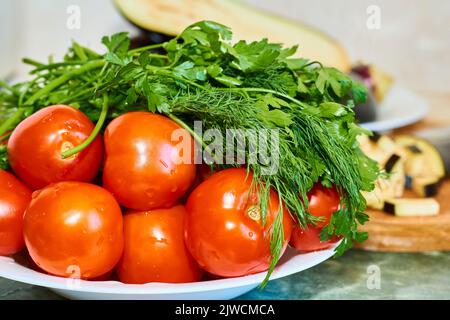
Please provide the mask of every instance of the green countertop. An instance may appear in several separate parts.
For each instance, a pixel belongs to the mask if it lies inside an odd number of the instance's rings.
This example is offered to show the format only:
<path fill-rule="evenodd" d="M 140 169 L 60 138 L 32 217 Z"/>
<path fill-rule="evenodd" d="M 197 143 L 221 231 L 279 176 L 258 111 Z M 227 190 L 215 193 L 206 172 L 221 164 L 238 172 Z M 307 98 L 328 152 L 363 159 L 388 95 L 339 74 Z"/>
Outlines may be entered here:
<path fill-rule="evenodd" d="M 358 250 L 353 250 L 336 259 L 331 259 L 317 266 L 305 271 L 279 280 L 271 281 L 263 291 L 254 290 L 240 297 L 239 299 L 376 299 L 450 299 L 450 253 L 437 253 L 433 252 L 417 254 L 383 253 L 366 252 Z M 63 299 L 47 289 L 20 283 L 0 278 L 0 299 Z"/>

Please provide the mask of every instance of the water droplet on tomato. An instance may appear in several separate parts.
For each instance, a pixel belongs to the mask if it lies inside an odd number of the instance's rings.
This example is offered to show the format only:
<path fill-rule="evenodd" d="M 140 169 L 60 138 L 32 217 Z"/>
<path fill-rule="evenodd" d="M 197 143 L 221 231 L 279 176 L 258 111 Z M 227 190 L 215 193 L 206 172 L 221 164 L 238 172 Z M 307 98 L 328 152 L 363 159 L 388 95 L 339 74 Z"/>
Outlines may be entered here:
<path fill-rule="evenodd" d="M 47 123 L 52 121 L 53 119 L 53 112 L 51 112 L 51 113 L 44 117 L 41 121 L 43 123 Z"/>
<path fill-rule="evenodd" d="M 145 191 L 145 195 L 150 198 L 154 198 L 155 197 L 155 193 L 157 190 L 157 188 L 155 187 L 151 187 L 149 188 Z"/>

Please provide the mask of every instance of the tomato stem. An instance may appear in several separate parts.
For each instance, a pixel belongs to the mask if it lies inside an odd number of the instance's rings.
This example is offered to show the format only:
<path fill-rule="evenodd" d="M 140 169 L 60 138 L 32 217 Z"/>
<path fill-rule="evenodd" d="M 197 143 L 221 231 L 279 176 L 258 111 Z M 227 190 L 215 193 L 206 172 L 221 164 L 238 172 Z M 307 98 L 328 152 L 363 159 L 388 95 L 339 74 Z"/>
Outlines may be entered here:
<path fill-rule="evenodd" d="M 105 122 L 108 111 L 108 98 L 106 94 L 104 94 L 103 97 L 103 103 L 102 108 L 99 119 L 98 120 L 93 130 L 87 139 L 77 146 L 71 149 L 65 151 L 61 153 L 62 158 L 65 159 L 70 157 L 80 152 L 86 148 L 92 143 L 99 133 Z"/>

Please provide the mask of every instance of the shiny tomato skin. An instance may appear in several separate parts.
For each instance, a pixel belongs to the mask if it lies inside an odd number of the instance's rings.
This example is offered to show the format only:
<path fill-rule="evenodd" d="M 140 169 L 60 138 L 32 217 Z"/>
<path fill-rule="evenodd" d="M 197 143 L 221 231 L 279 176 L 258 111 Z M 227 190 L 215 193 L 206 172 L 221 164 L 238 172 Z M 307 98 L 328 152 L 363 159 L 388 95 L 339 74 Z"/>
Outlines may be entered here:
<path fill-rule="evenodd" d="M 330 240 L 321 242 L 320 237 L 320 233 L 321 229 L 315 227 L 310 225 L 306 230 L 299 226 L 300 225 L 295 225 L 293 228 L 291 237 L 290 241 L 290 245 L 299 251 L 304 252 L 308 252 L 322 250 L 329 248 L 333 244 L 339 240 L 338 238 L 333 238 Z"/>
<path fill-rule="evenodd" d="M 113 193 L 119 203 L 128 208 L 142 211 L 165 207 L 171 207 L 186 193 L 196 177 L 196 166 L 194 162 L 194 142 L 191 136 L 175 122 L 166 117 L 148 112 L 130 112 L 116 118 L 107 127 L 104 135 L 106 152 L 103 180 L 104 187 Z M 177 146 L 180 142 L 172 140 L 172 135 L 176 129 L 188 136 L 191 149 L 189 159 L 184 163 L 177 163 L 175 157 L 180 151 Z"/>
<path fill-rule="evenodd" d="M 121 210 L 117 202 L 107 190 L 95 185 L 79 182 L 59 182 L 33 193 L 31 202 L 25 213 L 24 226 L 24 235 L 27 248 L 34 262 L 41 268 L 51 274 L 63 277 L 70 277 L 75 271 L 75 276 L 84 279 L 92 279 L 104 275 L 114 268 L 121 256 L 123 249 L 123 220 Z"/>
<path fill-rule="evenodd" d="M 260 215 L 259 202 L 255 193 L 248 197 L 253 174 L 247 175 L 246 169 L 241 168 L 223 170 L 215 173 L 197 187 L 190 195 L 186 206 L 187 214 L 185 229 L 186 246 L 202 268 L 212 274 L 227 277 L 236 277 L 261 272 L 267 270 L 270 264 L 270 227 L 279 211 L 279 201 L 276 193 L 271 189 L 266 223 L 263 227 Z M 292 220 L 288 212 L 284 209 L 283 225 L 284 235 L 283 254 L 291 234 Z M 252 211 L 257 215 L 250 215 Z"/>
<path fill-rule="evenodd" d="M 63 181 L 82 181 L 87 182 L 92 181 L 97 174 L 102 161 L 103 151 L 102 139 L 98 136 L 88 147 L 81 152 L 71 157 L 63 159 L 60 153 L 78 145 L 88 138 L 94 127 L 93 123 L 80 110 L 64 105 L 54 105 L 42 109 L 22 121 L 14 130 L 9 139 L 8 146 L 8 155 L 11 166 L 18 177 L 34 190 L 42 188 L 51 183 Z"/>
<path fill-rule="evenodd" d="M 333 213 L 339 210 L 340 204 L 340 197 L 335 187 L 329 188 L 324 187 L 321 183 L 316 183 L 312 189 L 308 194 L 309 206 L 310 214 L 317 217 L 322 217 L 323 220 L 316 223 L 316 228 L 322 228 L 330 222 L 331 217 Z"/>
<path fill-rule="evenodd" d="M 24 246 L 23 231 L 23 218 L 25 210 L 31 200 L 31 190 L 10 173 L 0 169 L 0 255 L 9 255 L 14 254 L 22 250 Z"/>
<path fill-rule="evenodd" d="M 124 231 L 125 243 L 123 256 L 117 267 L 117 273 L 120 281 L 125 283 L 138 284 L 153 282 L 176 283 L 182 283 L 199 281 L 203 273 L 186 248 L 184 241 L 184 221 L 186 213 L 184 206 L 178 205 L 171 208 L 141 212 L 135 211 L 128 212 L 124 218 Z"/>

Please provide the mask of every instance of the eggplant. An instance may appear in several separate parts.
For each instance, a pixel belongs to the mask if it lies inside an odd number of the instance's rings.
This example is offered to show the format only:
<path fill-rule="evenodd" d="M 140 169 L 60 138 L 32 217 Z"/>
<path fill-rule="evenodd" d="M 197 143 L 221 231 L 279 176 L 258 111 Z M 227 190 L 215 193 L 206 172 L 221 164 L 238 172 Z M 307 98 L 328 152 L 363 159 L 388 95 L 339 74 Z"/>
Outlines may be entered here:
<path fill-rule="evenodd" d="M 439 203 L 434 199 L 428 198 L 426 199 L 390 199 L 385 201 L 384 206 L 384 211 L 388 213 L 393 214 L 397 216 L 407 217 L 420 216 L 431 216 L 439 214 L 440 207 Z"/>
<path fill-rule="evenodd" d="M 395 154 L 393 154 L 388 160 L 385 165 L 385 170 L 387 173 L 391 173 L 395 171 L 395 168 L 399 163 L 401 159 L 401 158 L 399 155 Z"/>
<path fill-rule="evenodd" d="M 131 39 L 131 44 L 130 46 L 132 49 L 150 45 L 155 44 L 166 42 L 172 39 L 174 37 L 152 32 L 147 31 L 143 30 L 140 30 L 139 34 L 138 34 Z"/>
<path fill-rule="evenodd" d="M 442 181 L 443 180 L 439 177 L 435 177 L 431 176 L 432 177 L 417 177 L 411 178 L 411 187 L 413 191 L 417 194 L 422 197 L 433 197 L 437 195 L 439 191 Z"/>
<path fill-rule="evenodd" d="M 381 177 L 376 181 L 374 190 L 370 192 L 364 192 L 363 195 L 365 198 L 368 206 L 374 209 L 383 210 L 386 199 L 402 197 L 404 193 L 406 179 L 405 175 L 404 160 L 401 155 L 397 154 L 397 148 L 393 140 L 388 136 L 375 133 L 372 137 L 360 136 L 358 139 L 361 145 L 361 148 L 367 156 L 377 161 L 381 167 L 384 167 L 385 171 L 390 175 L 387 177 Z"/>
<path fill-rule="evenodd" d="M 402 197 L 404 193 L 406 182 L 405 172 L 403 159 L 397 154 L 393 154 L 388 160 L 385 165 L 385 171 L 390 174 L 389 181 L 394 197 Z"/>
<path fill-rule="evenodd" d="M 373 96 L 373 93 L 368 86 L 367 98 L 366 96 L 366 102 L 355 105 L 354 110 L 356 118 L 360 123 L 366 123 L 376 121 L 377 117 L 377 104 Z M 367 86 L 365 82 L 363 77 L 359 74 L 353 71 L 349 74 L 353 79 L 366 85 Z M 378 137 L 374 136 L 374 140 Z"/>
<path fill-rule="evenodd" d="M 350 59 L 345 49 L 328 35 L 312 27 L 296 22 L 262 11 L 236 0 L 115 0 L 115 4 L 123 16 L 133 24 L 144 30 L 150 31 L 154 41 L 160 41 L 166 37 L 172 37 L 178 34 L 189 25 L 201 20 L 212 20 L 230 27 L 234 35 L 234 40 L 243 40 L 252 41 L 267 38 L 272 42 L 282 43 L 286 46 L 291 46 L 299 44 L 300 48 L 296 56 L 319 61 L 325 65 L 335 67 L 345 72 L 350 71 Z"/>
<path fill-rule="evenodd" d="M 446 169 L 444 161 L 440 153 L 431 143 L 424 139 L 415 136 L 405 135 L 401 135 L 394 138 L 395 143 L 398 147 L 403 148 L 406 158 L 405 167 L 406 175 L 413 178 L 418 177 L 430 177 L 443 178 L 446 174 Z"/>
<path fill-rule="evenodd" d="M 371 92 L 368 92 L 366 100 L 366 102 L 355 105 L 354 110 L 356 118 L 358 122 L 363 124 L 366 123 L 376 121 L 377 117 L 377 104 Z"/>
<path fill-rule="evenodd" d="M 393 140 L 389 137 L 385 135 L 379 135 L 374 138 L 362 135 L 358 137 L 358 138 L 362 151 L 370 158 L 378 162 L 381 166 L 385 166 L 390 157 L 396 153 L 396 145 Z"/>
<path fill-rule="evenodd" d="M 383 210 L 384 205 L 385 203 L 385 199 L 390 198 L 395 198 L 395 190 L 392 186 L 391 182 L 387 179 L 379 178 L 375 183 L 375 187 L 373 191 L 367 192 L 362 192 L 363 195 L 366 201 L 367 206 L 374 209 L 379 210 Z"/>
<path fill-rule="evenodd" d="M 352 68 L 352 73 L 357 75 L 361 78 L 361 82 L 364 83 L 373 95 L 377 104 L 382 102 L 392 86 L 393 82 L 393 78 L 373 65 L 363 64 L 358 64 Z"/>

